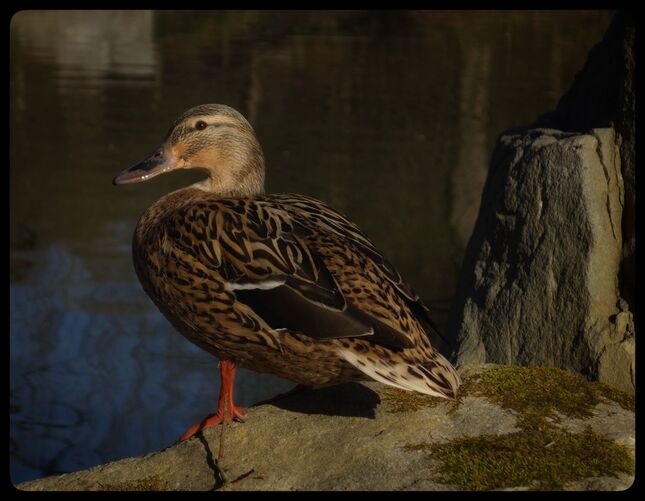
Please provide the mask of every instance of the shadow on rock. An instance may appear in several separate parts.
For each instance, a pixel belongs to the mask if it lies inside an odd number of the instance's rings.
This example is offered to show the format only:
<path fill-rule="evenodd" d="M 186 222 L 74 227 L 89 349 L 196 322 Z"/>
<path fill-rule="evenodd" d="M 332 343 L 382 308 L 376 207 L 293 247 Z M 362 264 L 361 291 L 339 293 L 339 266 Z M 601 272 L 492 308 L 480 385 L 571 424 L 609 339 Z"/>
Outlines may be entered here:
<path fill-rule="evenodd" d="M 338 416 L 375 418 L 375 410 L 380 401 L 379 395 L 372 390 L 358 383 L 345 383 L 318 389 L 307 389 L 278 399 L 268 404 L 282 409 L 310 414 Z"/>

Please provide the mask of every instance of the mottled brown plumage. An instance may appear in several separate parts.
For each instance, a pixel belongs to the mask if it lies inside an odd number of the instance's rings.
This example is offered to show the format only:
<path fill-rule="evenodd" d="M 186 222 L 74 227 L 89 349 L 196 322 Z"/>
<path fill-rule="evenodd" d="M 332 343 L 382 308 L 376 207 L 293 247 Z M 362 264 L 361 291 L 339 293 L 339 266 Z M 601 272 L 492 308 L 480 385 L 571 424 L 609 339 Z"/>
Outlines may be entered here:
<path fill-rule="evenodd" d="M 369 378 L 397 387 L 443 397 L 454 397 L 460 378 L 450 364 L 431 346 L 441 341 L 422 301 L 354 223 L 319 200 L 296 194 L 264 194 L 264 160 L 251 126 L 237 111 L 222 105 L 203 105 L 187 111 L 174 124 L 163 145 L 147 160 L 130 168 L 114 179 L 117 184 L 140 181 L 176 168 L 195 168 L 205 171 L 208 179 L 164 196 L 145 211 L 136 228 L 133 243 L 135 269 L 146 292 L 180 333 L 216 357 L 258 372 L 269 372 L 310 387 Z"/>

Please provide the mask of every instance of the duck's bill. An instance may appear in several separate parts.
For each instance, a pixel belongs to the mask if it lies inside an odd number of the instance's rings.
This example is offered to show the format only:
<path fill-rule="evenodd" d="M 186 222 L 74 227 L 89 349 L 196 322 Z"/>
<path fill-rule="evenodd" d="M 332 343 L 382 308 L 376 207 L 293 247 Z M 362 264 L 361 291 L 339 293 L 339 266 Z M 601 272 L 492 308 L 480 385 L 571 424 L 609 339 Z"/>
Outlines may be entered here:
<path fill-rule="evenodd" d="M 119 185 L 137 183 L 146 181 L 158 175 L 176 168 L 176 160 L 163 148 L 159 148 L 148 158 L 124 170 L 113 179 L 113 185 Z"/>

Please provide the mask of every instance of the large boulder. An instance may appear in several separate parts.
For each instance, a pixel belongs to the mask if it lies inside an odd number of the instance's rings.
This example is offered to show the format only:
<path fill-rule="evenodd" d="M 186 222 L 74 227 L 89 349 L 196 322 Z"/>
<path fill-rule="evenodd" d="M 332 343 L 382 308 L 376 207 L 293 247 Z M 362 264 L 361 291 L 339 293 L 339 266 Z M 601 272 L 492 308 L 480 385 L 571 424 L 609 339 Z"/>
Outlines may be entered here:
<path fill-rule="evenodd" d="M 625 190 L 622 225 L 623 233 L 623 245 L 621 261 L 620 284 L 621 293 L 631 309 L 635 311 L 634 297 L 635 281 L 635 73 L 635 28 L 631 14 L 624 12 L 618 12 L 602 41 L 591 50 L 586 64 L 578 74 L 569 90 L 563 95 L 554 111 L 539 118 L 534 126 L 554 128 L 570 132 L 584 133 L 594 128 L 613 127 L 617 133 L 616 141 L 620 148 L 621 164 Z"/>
<path fill-rule="evenodd" d="M 634 480 L 634 399 L 596 383 L 588 383 L 582 376 L 557 369 L 484 366 L 462 369 L 463 384 L 459 401 L 449 401 L 387 387 L 377 383 L 341 385 L 287 397 L 273 404 L 250 408 L 246 423 L 234 423 L 224 434 L 224 458 L 218 461 L 221 433 L 220 427 L 212 427 L 186 442 L 137 458 L 125 459 L 83 471 L 18 484 L 20 490 L 455 490 L 523 489 L 620 490 L 628 488 Z"/>
<path fill-rule="evenodd" d="M 528 365 L 549 365 L 577 371 L 626 391 L 634 391 L 634 324 L 629 302 L 633 299 L 634 200 L 633 183 L 633 59 L 630 47 L 633 42 L 633 27 L 628 16 L 618 13 L 602 42 L 591 51 L 588 61 L 554 112 L 544 115 L 531 127 L 508 131 L 499 137 L 484 190 L 478 218 L 467 248 L 449 323 L 449 335 L 458 342 L 458 364 L 485 362 Z"/>

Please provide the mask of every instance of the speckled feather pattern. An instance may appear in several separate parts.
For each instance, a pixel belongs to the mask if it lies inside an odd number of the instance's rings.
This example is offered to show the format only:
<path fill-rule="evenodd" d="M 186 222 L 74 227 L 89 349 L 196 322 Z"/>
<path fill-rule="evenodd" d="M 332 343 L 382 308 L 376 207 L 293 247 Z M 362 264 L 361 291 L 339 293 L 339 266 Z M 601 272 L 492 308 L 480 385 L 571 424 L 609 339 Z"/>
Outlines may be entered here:
<path fill-rule="evenodd" d="M 222 198 L 192 186 L 166 195 L 145 211 L 136 228 L 133 243 L 135 269 L 146 292 L 178 331 L 191 341 L 220 359 L 234 360 L 239 366 L 259 372 L 271 373 L 305 385 L 317 386 L 371 378 L 396 386 L 419 391 L 419 384 L 427 385 L 429 394 L 452 397 L 460 383 L 454 368 L 430 345 L 428 325 L 419 318 L 427 311 L 415 293 L 359 229 L 345 217 L 322 202 L 302 195 L 282 194 L 235 198 Z M 333 309 L 340 304 L 363 322 L 378 326 L 374 335 L 322 338 L 292 329 L 273 328 L 247 304 L 238 299 L 232 284 L 254 283 L 275 279 L 285 280 L 301 294 Z M 414 381 L 413 387 L 406 386 L 406 381 Z"/>

